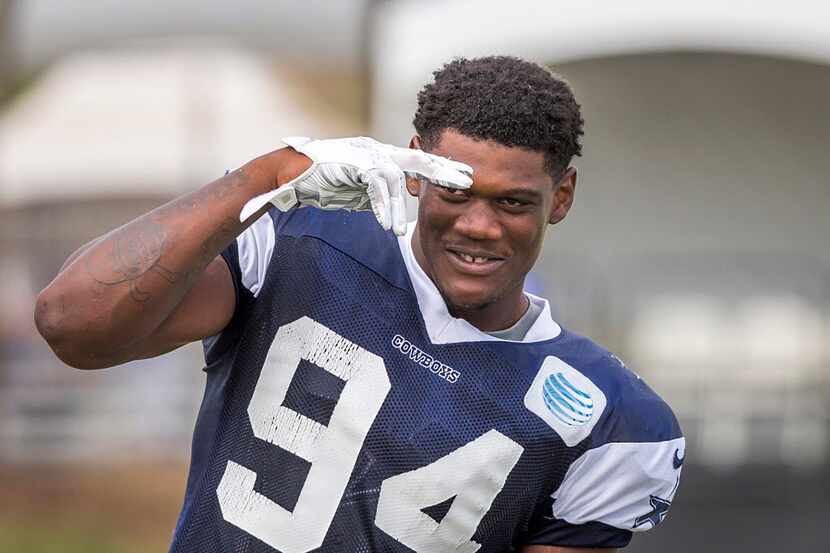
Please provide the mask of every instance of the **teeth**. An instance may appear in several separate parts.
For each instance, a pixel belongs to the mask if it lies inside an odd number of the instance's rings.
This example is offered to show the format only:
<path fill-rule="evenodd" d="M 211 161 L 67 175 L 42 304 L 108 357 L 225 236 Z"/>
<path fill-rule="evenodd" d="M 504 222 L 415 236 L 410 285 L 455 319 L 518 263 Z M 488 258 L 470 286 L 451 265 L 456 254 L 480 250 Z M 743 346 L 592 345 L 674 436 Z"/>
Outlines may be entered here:
<path fill-rule="evenodd" d="M 468 262 L 478 264 L 482 264 L 489 260 L 485 257 L 476 257 L 463 253 L 458 252 L 458 255 L 464 260 Z"/>

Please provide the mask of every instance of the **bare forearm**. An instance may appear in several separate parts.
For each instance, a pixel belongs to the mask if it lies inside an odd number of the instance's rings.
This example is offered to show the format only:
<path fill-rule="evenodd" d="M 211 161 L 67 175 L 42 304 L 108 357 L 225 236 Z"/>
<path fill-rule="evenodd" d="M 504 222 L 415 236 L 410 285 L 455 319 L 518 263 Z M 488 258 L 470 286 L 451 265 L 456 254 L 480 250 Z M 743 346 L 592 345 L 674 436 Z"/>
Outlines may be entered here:
<path fill-rule="evenodd" d="M 74 365 L 96 367 L 102 359 L 134 349 L 166 319 L 210 261 L 246 227 L 238 219 L 239 211 L 247 199 L 275 187 L 282 157 L 278 152 L 257 159 L 224 177 L 152 211 L 92 242 L 69 260 L 55 279 L 39 296 L 36 315 L 39 330 L 62 359 L 72 358 Z"/>
<path fill-rule="evenodd" d="M 85 244 L 73 252 L 64 262 L 58 272 L 59 273 L 63 272 L 64 270 L 82 254 L 99 241 L 105 237 L 98 237 Z"/>

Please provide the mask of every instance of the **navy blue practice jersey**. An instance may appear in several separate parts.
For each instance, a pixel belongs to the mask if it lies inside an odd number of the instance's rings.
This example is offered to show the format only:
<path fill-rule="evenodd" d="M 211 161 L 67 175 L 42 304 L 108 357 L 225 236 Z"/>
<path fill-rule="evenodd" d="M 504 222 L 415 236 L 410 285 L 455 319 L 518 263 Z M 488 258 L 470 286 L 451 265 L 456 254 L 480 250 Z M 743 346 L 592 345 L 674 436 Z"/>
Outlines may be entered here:
<path fill-rule="evenodd" d="M 223 252 L 238 288 L 234 319 L 220 335 L 205 341 L 207 384 L 195 431 L 187 492 L 170 551 L 184 553 L 509 552 L 533 544 L 585 547 L 625 547 L 633 532 L 650 529 L 663 521 L 676 491 L 685 447 L 678 424 L 667 405 L 637 376 L 601 347 L 556 325 L 546 302 L 541 313 L 522 342 L 499 340 L 450 315 L 437 290 L 415 261 L 410 244 L 412 229 L 401 239 L 381 229 L 371 214 L 301 208 L 284 214 L 272 209 Z"/>

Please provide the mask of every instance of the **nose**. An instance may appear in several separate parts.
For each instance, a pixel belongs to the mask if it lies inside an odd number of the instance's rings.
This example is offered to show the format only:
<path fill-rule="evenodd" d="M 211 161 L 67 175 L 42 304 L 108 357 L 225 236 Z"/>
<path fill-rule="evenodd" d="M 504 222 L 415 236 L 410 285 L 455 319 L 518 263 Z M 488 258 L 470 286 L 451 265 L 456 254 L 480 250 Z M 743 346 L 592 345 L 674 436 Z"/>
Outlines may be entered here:
<path fill-rule="evenodd" d="M 491 207 L 484 201 L 476 201 L 466 202 L 464 212 L 456 219 L 455 226 L 456 232 L 468 238 L 476 240 L 498 240 L 502 238 L 502 229 Z"/>

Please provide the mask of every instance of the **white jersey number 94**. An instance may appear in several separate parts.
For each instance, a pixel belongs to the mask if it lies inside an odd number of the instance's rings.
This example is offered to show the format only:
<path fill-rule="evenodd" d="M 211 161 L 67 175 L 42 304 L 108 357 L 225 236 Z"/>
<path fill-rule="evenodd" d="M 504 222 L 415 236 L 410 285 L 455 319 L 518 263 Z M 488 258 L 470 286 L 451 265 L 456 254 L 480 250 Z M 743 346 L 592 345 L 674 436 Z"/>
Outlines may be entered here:
<path fill-rule="evenodd" d="M 220 507 L 225 520 L 284 553 L 305 553 L 321 546 L 343 495 L 365 439 L 391 387 L 383 359 L 348 340 L 310 318 L 304 317 L 279 328 L 271 344 L 248 408 L 250 422 L 255 436 L 306 460 L 311 465 L 293 512 L 286 509 L 254 490 L 257 474 L 256 469 L 229 460 L 217 490 Z M 441 551 L 474 552 L 481 546 L 471 539 L 479 524 L 500 492 L 523 451 L 519 444 L 495 430 L 490 431 L 424 467 L 387 478 L 382 484 L 374 523 L 390 536 L 418 553 Z M 328 424 L 323 425 L 282 404 L 302 358 L 315 364 L 345 382 Z M 454 497 L 447 515 L 438 523 L 420 510 Z"/>

